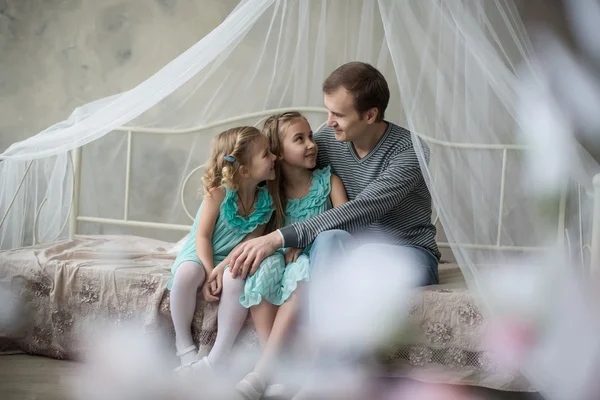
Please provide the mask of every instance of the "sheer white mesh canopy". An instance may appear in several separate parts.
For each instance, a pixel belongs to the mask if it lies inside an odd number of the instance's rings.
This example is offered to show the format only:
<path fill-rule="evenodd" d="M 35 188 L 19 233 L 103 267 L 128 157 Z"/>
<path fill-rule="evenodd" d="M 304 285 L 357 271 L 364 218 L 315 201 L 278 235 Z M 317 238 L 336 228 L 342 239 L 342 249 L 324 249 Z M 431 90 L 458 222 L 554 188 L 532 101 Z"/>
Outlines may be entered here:
<path fill-rule="evenodd" d="M 588 218 L 579 226 L 580 211 L 591 208 L 591 177 L 598 167 L 583 150 L 570 143 L 578 176 L 560 196 L 551 196 L 544 209 L 554 216 L 551 232 L 539 221 L 539 210 L 526 169 L 525 142 L 522 137 L 520 93 L 526 82 L 543 95 L 539 72 L 531 61 L 530 44 L 517 8 L 510 0 L 472 1 L 450 0 L 243 0 L 217 29 L 132 90 L 92 102 L 75 110 L 69 118 L 22 142 L 16 143 L 0 156 L 0 219 L 0 245 L 3 250 L 67 237 L 73 196 L 79 196 L 78 215 L 120 219 L 124 211 L 133 220 L 186 225 L 198 204 L 195 185 L 186 186 L 183 195 L 188 212 L 181 206 L 180 191 L 188 174 L 205 161 L 211 137 L 223 127 L 196 132 L 196 128 L 269 109 L 298 108 L 308 111 L 323 107 L 322 82 L 333 70 L 347 61 L 365 61 L 377 67 L 388 80 L 392 97 L 385 118 L 406 127 L 425 140 L 431 151 L 431 162 L 425 165 L 421 142 L 415 141 L 440 223 L 439 242 L 448 243 L 471 288 L 477 290 L 481 270 L 519 253 L 530 252 L 549 245 L 568 242 L 576 263 L 584 264 L 589 257 L 585 245 L 590 243 L 591 223 Z M 73 194 L 73 150 L 83 146 L 82 157 L 81 190 Z M 79 233 L 124 233 L 125 228 L 79 223 Z M 314 130 L 325 121 L 326 113 L 306 112 Z M 124 173 L 128 142 L 134 142 L 129 179 Z M 161 238 L 177 241 L 184 233 L 172 231 Z M 175 130 L 173 134 L 136 134 L 144 131 Z M 124 203 L 124 187 L 131 182 L 131 190 Z M 249 120 L 232 121 L 230 125 L 257 122 Z M 146 230 L 141 233 L 157 236 L 164 234 Z M 199 182 L 200 175 L 192 175 L 192 182 Z"/>
<path fill-rule="evenodd" d="M 69 152 L 84 144 L 79 214 L 112 218 L 122 218 L 127 136 L 124 126 L 189 130 L 239 116 L 279 108 L 323 107 L 321 83 L 334 68 L 355 59 L 373 64 L 387 77 L 391 90 L 391 101 L 385 117 L 424 138 L 431 151 L 431 162 L 423 167 L 444 232 L 438 240 L 458 244 L 451 249 L 471 285 L 478 267 L 495 261 L 501 256 L 547 244 L 546 231 L 540 230 L 535 209 L 530 207 L 531 192 L 524 174 L 524 143 L 518 135 L 517 100 L 522 71 L 536 75 L 529 61 L 530 45 L 516 7 L 508 1 L 465 2 L 457 0 L 431 1 L 302 1 L 243 0 L 219 27 L 134 89 L 89 103 L 75 110 L 69 118 L 24 141 L 15 144 L 2 154 L 0 205 L 4 219 L 0 234 L 1 248 L 12 248 L 66 237 L 72 200 L 73 170 Z M 190 222 L 180 203 L 179 192 L 187 173 L 204 162 L 213 130 L 197 134 L 133 136 L 131 179 L 133 186 L 127 205 L 130 219 L 179 224 Z M 325 114 L 307 113 L 315 128 L 325 120 Z M 194 190 L 190 187 L 187 204 L 188 213 L 194 213 Z M 80 231 L 91 233 L 106 229 L 82 224 Z M 581 237 L 570 237 L 572 247 L 585 242 L 585 231 Z M 557 225 L 556 233 L 564 234 L 564 227 Z M 37 232 L 32 231 L 36 218 Z"/>

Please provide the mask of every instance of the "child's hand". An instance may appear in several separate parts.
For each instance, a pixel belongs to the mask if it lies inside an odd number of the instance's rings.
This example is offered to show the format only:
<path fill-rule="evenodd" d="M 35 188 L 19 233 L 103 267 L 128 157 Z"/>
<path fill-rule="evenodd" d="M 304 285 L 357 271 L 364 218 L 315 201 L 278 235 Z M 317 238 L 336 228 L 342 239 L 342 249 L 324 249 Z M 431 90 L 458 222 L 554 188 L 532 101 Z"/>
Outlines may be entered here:
<path fill-rule="evenodd" d="M 287 248 L 285 254 L 285 261 L 286 265 L 297 260 L 300 254 L 302 253 L 303 249 L 297 248 Z"/>
<path fill-rule="evenodd" d="M 202 293 L 204 297 L 204 299 L 208 302 L 214 302 L 219 300 L 219 298 L 211 293 L 211 286 L 210 281 L 206 280 L 202 287 Z"/>
<path fill-rule="evenodd" d="M 214 296 L 218 295 L 221 292 L 223 279 L 224 268 L 220 268 L 218 267 L 214 269 L 213 270 L 209 276 L 208 283 L 210 284 L 211 292 Z"/>

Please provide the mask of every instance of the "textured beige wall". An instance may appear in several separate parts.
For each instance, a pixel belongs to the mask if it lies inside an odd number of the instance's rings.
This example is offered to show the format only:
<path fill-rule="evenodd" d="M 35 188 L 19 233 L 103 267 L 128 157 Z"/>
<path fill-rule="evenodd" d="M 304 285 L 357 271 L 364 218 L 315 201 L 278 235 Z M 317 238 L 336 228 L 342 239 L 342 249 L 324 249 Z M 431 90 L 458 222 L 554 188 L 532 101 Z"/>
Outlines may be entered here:
<path fill-rule="evenodd" d="M 11 143 L 24 139 L 67 117 L 74 108 L 93 100 L 130 89 L 148 77 L 215 28 L 237 4 L 238 0 L 0 0 L 0 151 L 4 151 Z"/>

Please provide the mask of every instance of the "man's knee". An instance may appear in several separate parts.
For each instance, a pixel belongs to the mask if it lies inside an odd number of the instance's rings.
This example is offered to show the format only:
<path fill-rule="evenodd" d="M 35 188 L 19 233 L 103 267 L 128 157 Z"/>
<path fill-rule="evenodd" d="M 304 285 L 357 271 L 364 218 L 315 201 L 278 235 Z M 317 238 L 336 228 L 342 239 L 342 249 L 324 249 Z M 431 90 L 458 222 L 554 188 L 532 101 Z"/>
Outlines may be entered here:
<path fill-rule="evenodd" d="M 329 265 L 335 262 L 344 254 L 348 252 L 354 239 L 348 232 L 341 230 L 331 230 L 320 233 L 315 240 L 310 251 L 310 258 L 311 270 L 315 271 L 319 269 L 324 265 Z"/>
<path fill-rule="evenodd" d="M 353 239 L 351 235 L 347 232 L 343 230 L 330 230 L 320 233 L 315 239 L 313 247 L 315 246 L 319 246 L 325 243 L 325 246 L 329 247 L 333 244 L 343 244 Z"/>
<path fill-rule="evenodd" d="M 362 257 L 365 259 L 378 260 L 379 263 L 388 263 L 399 267 L 414 268 L 415 273 L 419 276 L 415 280 L 417 286 L 425 286 L 439 283 L 438 272 L 438 260 L 426 250 L 412 246 L 393 245 L 385 244 L 370 243 L 358 247 L 352 254 L 352 258 Z"/>

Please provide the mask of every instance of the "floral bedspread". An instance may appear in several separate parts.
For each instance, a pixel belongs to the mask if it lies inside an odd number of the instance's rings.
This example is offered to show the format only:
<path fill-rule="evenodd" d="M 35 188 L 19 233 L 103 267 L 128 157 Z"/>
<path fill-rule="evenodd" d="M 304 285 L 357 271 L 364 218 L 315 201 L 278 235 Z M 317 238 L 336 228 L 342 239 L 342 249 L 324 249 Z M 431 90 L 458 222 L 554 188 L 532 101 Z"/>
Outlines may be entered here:
<path fill-rule="evenodd" d="M 0 354 L 18 351 L 61 359 L 83 359 L 86 351 L 86 337 L 96 334 L 108 325 L 131 324 L 147 332 L 155 333 L 174 351 L 174 335 L 169 306 L 169 292 L 166 287 L 175 255 L 168 251 L 174 244 L 140 237 L 103 235 L 99 236 L 79 236 L 75 239 L 35 247 L 0 252 L 0 292 L 3 304 L 11 305 L 15 317 L 8 326 L 0 327 Z M 456 266 L 442 264 L 440 268 L 440 285 L 430 286 L 414 294 L 408 314 L 412 331 L 410 343 L 403 342 L 386 352 L 382 359 L 392 373 L 423 380 L 469 384 L 503 390 L 528 391 L 533 390 L 521 376 L 500 371 L 480 346 L 483 318 L 473 301 Z M 207 351 L 214 342 L 217 329 L 217 303 L 205 303 L 200 296 L 192 328 L 195 339 L 202 350 Z M 256 339 L 252 329 L 247 329 L 240 339 L 244 345 L 256 346 Z"/>

